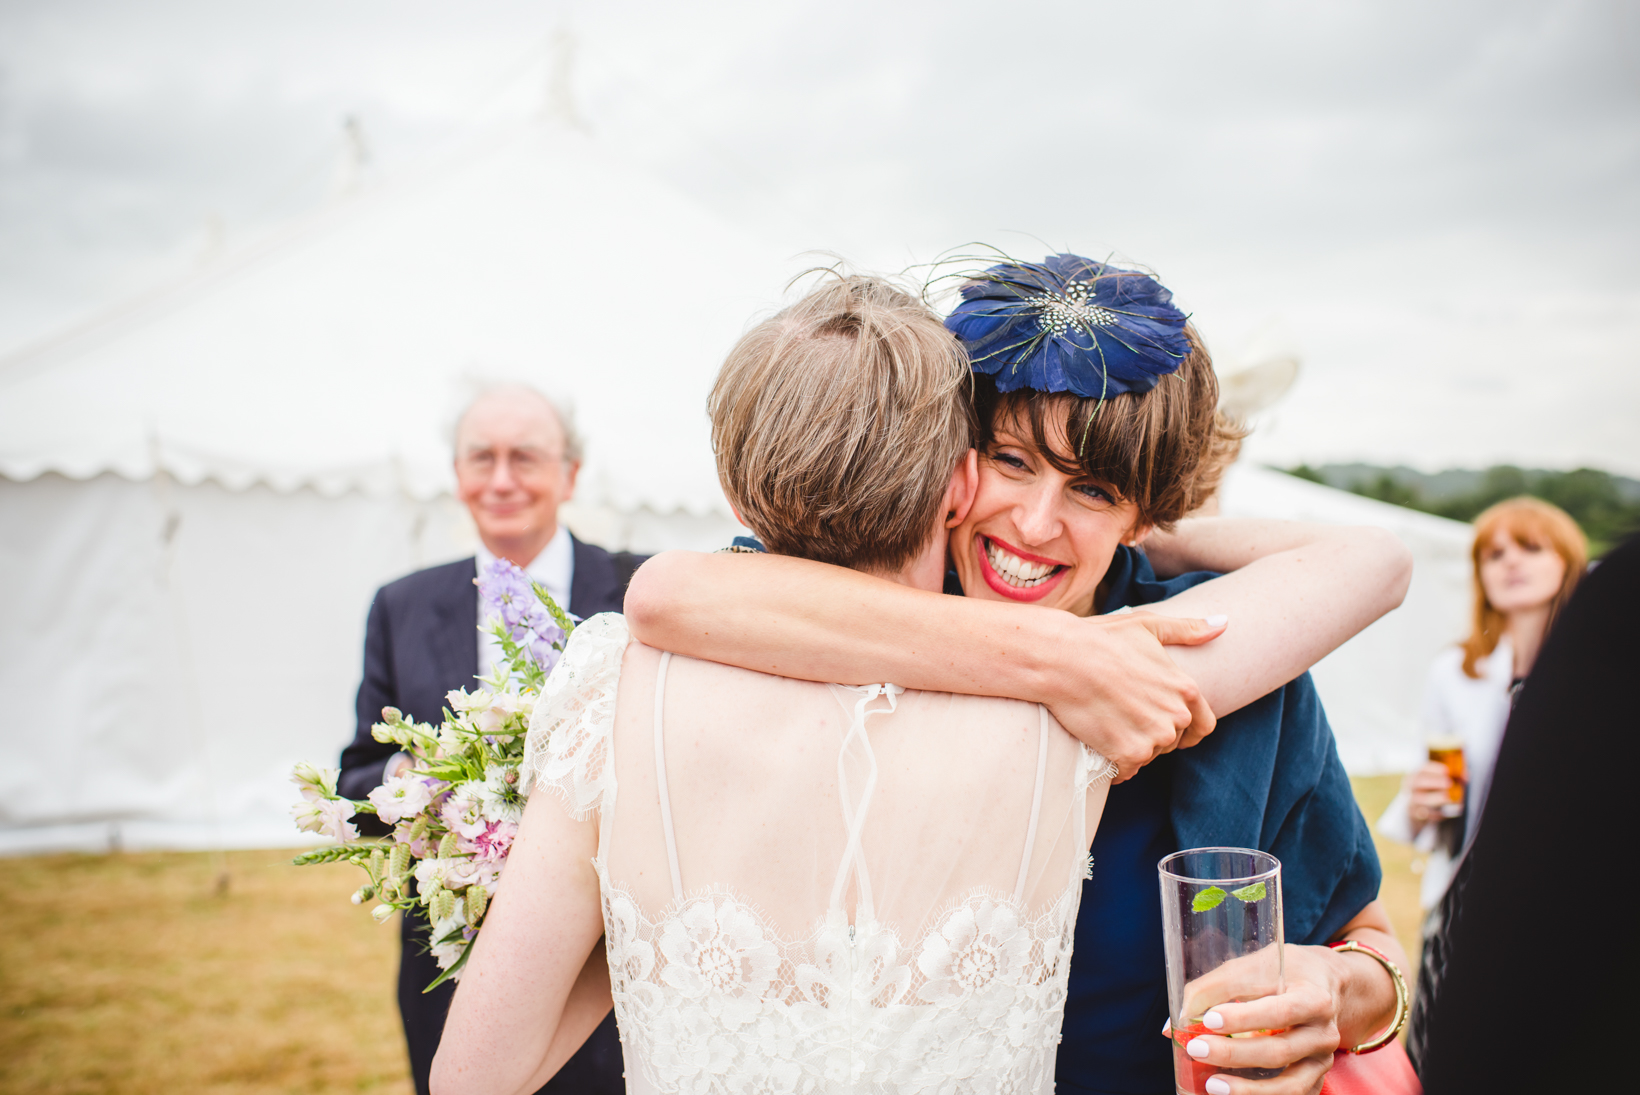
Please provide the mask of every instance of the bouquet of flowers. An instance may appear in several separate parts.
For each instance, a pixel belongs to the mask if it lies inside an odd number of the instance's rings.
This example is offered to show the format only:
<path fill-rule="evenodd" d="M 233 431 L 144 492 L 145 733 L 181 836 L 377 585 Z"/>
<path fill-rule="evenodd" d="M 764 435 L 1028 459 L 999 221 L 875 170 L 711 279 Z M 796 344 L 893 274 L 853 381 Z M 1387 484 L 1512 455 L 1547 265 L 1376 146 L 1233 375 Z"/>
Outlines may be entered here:
<path fill-rule="evenodd" d="M 370 793 L 366 802 L 345 799 L 336 794 L 339 770 L 298 763 L 292 777 L 303 797 L 291 810 L 299 829 L 324 834 L 338 843 L 296 856 L 296 865 L 348 861 L 364 869 L 369 878 L 351 898 L 356 905 L 374 900 L 373 916 L 381 923 L 397 912 L 425 907 L 431 926 L 429 947 L 442 972 L 427 988 L 459 977 L 490 900 L 498 888 L 526 800 L 518 782 L 531 708 L 575 623 L 543 588 L 510 562 L 497 559 L 476 579 L 488 620 L 484 628 L 498 640 L 503 656 L 478 689 L 449 691 L 441 726 L 414 722 L 389 706 L 371 732 L 378 742 L 395 744 L 411 758 L 411 767 Z M 362 839 L 351 820 L 355 814 L 373 814 L 394 829 L 387 840 Z"/>

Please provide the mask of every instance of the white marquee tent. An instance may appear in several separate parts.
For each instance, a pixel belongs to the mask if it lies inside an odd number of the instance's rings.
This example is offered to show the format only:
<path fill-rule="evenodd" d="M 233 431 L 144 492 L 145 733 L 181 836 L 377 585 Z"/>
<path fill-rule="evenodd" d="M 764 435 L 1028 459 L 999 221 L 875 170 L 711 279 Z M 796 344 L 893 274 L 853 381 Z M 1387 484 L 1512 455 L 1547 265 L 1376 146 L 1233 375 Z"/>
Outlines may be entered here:
<path fill-rule="evenodd" d="M 465 514 L 451 499 L 447 430 L 475 381 L 517 377 L 569 399 L 591 446 L 568 524 L 588 539 L 618 547 L 718 546 L 737 530 L 715 482 L 703 406 L 712 375 L 750 317 L 775 305 L 794 265 L 610 156 L 574 128 L 546 122 L 497 137 L 410 183 L 360 195 L 139 305 L 0 360 L 0 679 L 12 695 L 51 696 L 40 712 L 6 718 L 0 732 L 9 762 L 0 773 L 0 851 L 68 847 L 290 844 L 288 767 L 297 759 L 332 760 L 349 735 L 365 610 L 374 587 L 414 568 L 467 554 L 475 540 Z"/>
<path fill-rule="evenodd" d="M 639 550 L 720 546 L 736 529 L 715 483 L 702 408 L 712 374 L 749 317 L 772 308 L 794 266 L 608 155 L 584 135 L 552 122 L 497 137 L 414 181 L 361 195 L 132 307 L 0 360 L 0 676 L 13 711 L 0 725 L 0 853 L 79 848 L 291 845 L 289 766 L 298 759 L 331 760 L 350 735 L 364 617 L 372 589 L 403 572 L 468 553 L 474 536 L 449 491 L 447 427 L 473 380 L 520 377 L 571 399 L 591 446 L 578 497 L 564 519 L 588 540 Z M 1317 669 L 1347 763 L 1359 771 L 1403 769 L 1416 753 L 1412 717 L 1428 657 L 1462 625 L 1464 528 L 1251 468 L 1238 468 L 1225 488 L 1225 512 L 1390 525 L 1412 544 L 1421 564 L 1409 605 Z"/>

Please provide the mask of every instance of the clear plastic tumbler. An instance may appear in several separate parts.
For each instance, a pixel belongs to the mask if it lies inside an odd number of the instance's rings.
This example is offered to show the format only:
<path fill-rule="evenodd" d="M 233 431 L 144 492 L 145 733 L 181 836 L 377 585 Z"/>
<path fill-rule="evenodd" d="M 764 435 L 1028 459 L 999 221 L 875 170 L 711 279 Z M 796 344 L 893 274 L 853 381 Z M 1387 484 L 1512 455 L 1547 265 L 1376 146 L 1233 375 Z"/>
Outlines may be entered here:
<path fill-rule="evenodd" d="M 1215 1032 L 1204 1023 L 1204 1016 L 1215 1004 L 1252 1000 L 1283 991 L 1281 865 L 1275 857 L 1257 850 L 1219 847 L 1184 850 L 1160 860 L 1159 867 L 1176 1086 L 1179 1095 L 1206 1095 L 1205 1081 L 1216 1073 L 1258 1079 L 1279 1075 L 1280 1069 L 1225 1069 L 1199 1063 L 1185 1049 L 1191 1038 Z M 1233 1037 L 1252 1037 L 1276 1032 L 1251 1032 Z"/>

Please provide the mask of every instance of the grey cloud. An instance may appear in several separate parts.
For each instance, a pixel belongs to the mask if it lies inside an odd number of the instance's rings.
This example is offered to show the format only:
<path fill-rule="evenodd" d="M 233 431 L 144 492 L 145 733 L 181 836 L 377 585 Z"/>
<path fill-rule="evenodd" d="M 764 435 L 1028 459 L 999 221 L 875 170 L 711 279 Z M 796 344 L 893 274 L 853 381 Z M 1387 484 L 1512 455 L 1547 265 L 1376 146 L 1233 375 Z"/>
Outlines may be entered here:
<path fill-rule="evenodd" d="M 1362 384 L 1408 388 L 1433 370 L 1450 369 L 1452 380 L 1507 420 L 1544 348 L 1575 343 L 1612 394 L 1595 413 L 1640 412 L 1634 383 L 1640 276 L 1629 257 L 1640 242 L 1640 10 L 1625 2 L 1298 3 L 1185 0 L 1168 5 L 825 2 L 786 4 L 639 2 L 454 5 L 423 0 L 143 3 L 14 0 L 0 10 L 0 343 L 111 297 L 158 257 L 184 247 L 212 211 L 240 233 L 313 205 L 326 189 L 343 114 L 361 115 L 383 173 L 410 172 L 486 101 L 491 118 L 524 113 L 540 100 L 545 33 L 566 18 L 583 45 L 575 85 L 582 112 L 602 140 L 724 216 L 750 223 L 787 248 L 828 247 L 888 265 L 977 238 L 1029 251 L 1033 232 L 1051 244 L 1117 252 L 1161 268 L 1225 345 L 1273 314 L 1289 315 L 1306 340 L 1307 373 L 1278 434 L 1286 446 L 1412 444 L 1420 427 L 1351 425 Z M 1558 404 L 1538 432 L 1618 436 L 1612 424 L 1582 427 Z M 1555 337 L 1576 313 L 1577 340 Z"/>

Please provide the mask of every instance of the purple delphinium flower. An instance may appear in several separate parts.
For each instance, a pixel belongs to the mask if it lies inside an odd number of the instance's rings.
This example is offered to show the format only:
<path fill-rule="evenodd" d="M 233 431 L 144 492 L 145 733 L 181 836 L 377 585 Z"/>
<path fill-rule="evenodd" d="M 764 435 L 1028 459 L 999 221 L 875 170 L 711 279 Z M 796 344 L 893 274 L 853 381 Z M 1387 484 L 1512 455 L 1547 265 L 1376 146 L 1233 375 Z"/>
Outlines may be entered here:
<path fill-rule="evenodd" d="M 486 617 L 499 616 L 512 639 L 527 649 L 532 660 L 549 671 L 559 655 L 553 644 L 562 641 L 565 634 L 536 595 L 531 579 L 524 571 L 505 559 L 498 558 L 491 561 L 479 576 L 478 587 Z"/>

